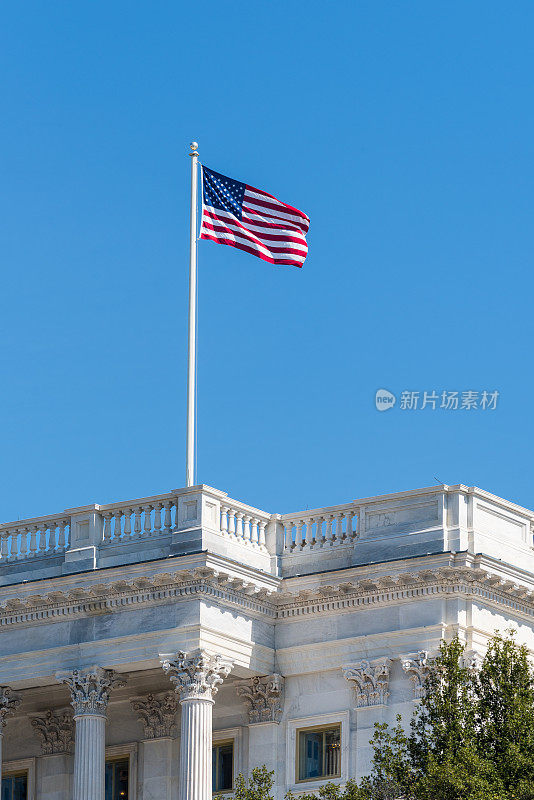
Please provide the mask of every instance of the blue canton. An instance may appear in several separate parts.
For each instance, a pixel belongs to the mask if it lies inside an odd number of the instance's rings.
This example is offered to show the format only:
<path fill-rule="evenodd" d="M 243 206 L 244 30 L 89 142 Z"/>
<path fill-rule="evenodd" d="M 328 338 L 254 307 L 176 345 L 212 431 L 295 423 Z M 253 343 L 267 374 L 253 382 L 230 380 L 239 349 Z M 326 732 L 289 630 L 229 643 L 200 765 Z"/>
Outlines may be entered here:
<path fill-rule="evenodd" d="M 204 204 L 219 209 L 223 210 L 242 220 L 242 208 L 246 185 L 228 177 L 207 168 L 203 166 L 203 196 Z"/>

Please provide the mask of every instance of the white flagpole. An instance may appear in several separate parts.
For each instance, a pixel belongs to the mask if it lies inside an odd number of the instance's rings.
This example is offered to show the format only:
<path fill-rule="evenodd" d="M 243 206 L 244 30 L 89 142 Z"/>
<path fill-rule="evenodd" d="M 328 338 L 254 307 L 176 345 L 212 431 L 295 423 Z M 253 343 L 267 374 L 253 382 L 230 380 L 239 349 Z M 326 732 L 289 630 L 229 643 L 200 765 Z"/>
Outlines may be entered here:
<path fill-rule="evenodd" d="M 197 213 L 198 145 L 195 141 L 190 144 L 191 152 L 191 198 L 190 221 L 190 254 L 189 277 L 189 317 L 188 340 L 188 372 L 187 395 L 187 442 L 186 465 L 186 487 L 193 486 L 195 482 L 195 398 L 196 364 L 196 312 L 197 290 Z"/>

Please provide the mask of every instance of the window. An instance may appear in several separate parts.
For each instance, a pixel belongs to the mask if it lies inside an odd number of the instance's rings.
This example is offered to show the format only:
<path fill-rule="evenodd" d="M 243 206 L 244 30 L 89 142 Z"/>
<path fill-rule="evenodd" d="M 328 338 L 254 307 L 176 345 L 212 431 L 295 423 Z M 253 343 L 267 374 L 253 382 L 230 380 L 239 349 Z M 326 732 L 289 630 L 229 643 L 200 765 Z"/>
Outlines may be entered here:
<path fill-rule="evenodd" d="M 105 766 L 105 800 L 128 800 L 129 758 L 118 758 L 111 760 L 107 760 Z"/>
<path fill-rule="evenodd" d="M 340 777 L 341 773 L 341 725 L 336 726 L 302 729 L 297 732 L 297 782 L 316 779 Z"/>
<path fill-rule="evenodd" d="M 20 773 L 18 774 L 7 775 L 2 778 L 1 785 L 1 800 L 27 800 L 28 780 L 27 773 Z"/>
<path fill-rule="evenodd" d="M 215 743 L 212 749 L 212 792 L 231 791 L 233 787 L 233 778 L 234 740 L 228 740 Z"/>

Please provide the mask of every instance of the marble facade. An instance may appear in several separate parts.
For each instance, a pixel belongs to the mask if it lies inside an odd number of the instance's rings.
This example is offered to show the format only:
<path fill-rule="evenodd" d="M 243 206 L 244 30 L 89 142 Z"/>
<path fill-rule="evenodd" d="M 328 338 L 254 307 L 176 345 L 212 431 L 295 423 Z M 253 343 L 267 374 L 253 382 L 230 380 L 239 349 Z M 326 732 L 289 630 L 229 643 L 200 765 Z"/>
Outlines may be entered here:
<path fill-rule="evenodd" d="M 0 526 L 0 754 L 3 776 L 22 776 L 30 800 L 104 800 L 106 791 L 131 800 L 209 800 L 215 765 L 226 782 L 262 764 L 275 771 L 275 797 L 317 789 L 328 779 L 342 783 L 369 770 L 370 741 L 375 721 L 409 718 L 420 695 L 426 668 L 441 639 L 459 635 L 475 663 L 495 629 L 516 628 L 519 639 L 534 652 L 534 513 L 474 487 L 441 485 L 291 514 L 272 514 L 239 502 L 208 486 L 199 486 L 123 503 L 89 506 Z M 309 773 L 308 761 L 323 757 L 323 773 Z"/>

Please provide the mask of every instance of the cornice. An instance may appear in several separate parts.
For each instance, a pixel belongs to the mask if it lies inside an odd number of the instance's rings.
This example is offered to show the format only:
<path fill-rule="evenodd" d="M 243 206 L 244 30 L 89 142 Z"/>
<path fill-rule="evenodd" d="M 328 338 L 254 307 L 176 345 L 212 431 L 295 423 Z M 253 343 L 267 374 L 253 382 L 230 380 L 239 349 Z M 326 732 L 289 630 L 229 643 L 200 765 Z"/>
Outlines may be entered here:
<path fill-rule="evenodd" d="M 57 622 L 80 616 L 94 616 L 116 611 L 132 610 L 144 605 L 165 605 L 181 599 L 202 598 L 274 621 L 313 616 L 319 614 L 342 613 L 352 609 L 395 604 L 442 595 L 457 594 L 500 606 L 528 618 L 534 618 L 534 584 L 529 586 L 500 575 L 486 564 L 482 567 L 480 557 L 464 557 L 461 564 L 406 570 L 389 574 L 358 576 L 357 567 L 332 573 L 332 583 L 301 589 L 295 579 L 271 580 L 271 587 L 259 586 L 251 571 L 249 577 L 238 577 L 217 567 L 199 566 L 190 569 L 121 579 L 111 575 L 109 581 L 88 586 L 4 599 L 0 605 L 0 630 L 8 627 L 34 624 L 39 621 Z M 288 586 L 296 586 L 293 592 Z"/>

